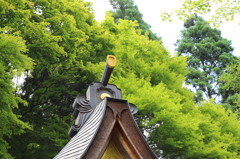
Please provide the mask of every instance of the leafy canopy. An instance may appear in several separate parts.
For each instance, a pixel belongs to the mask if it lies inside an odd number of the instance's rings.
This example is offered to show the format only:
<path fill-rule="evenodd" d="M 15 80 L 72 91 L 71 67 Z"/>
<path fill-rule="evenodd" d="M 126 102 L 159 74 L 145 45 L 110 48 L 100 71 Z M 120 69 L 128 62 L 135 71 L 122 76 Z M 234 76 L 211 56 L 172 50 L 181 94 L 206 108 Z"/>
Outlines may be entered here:
<path fill-rule="evenodd" d="M 221 32 L 217 29 L 213 28 L 204 20 L 196 15 L 184 23 L 184 28 L 181 33 L 181 38 L 177 41 L 176 45 L 177 49 L 176 49 L 179 54 L 187 57 L 188 69 L 189 73 L 187 75 L 186 82 L 197 91 L 196 98 L 197 103 L 203 98 L 208 99 L 214 98 L 216 102 L 225 101 L 230 93 L 221 88 L 222 84 L 218 79 L 226 70 L 226 66 L 231 63 L 235 63 L 236 57 L 232 55 L 232 51 L 231 42 L 221 36 Z"/>
<path fill-rule="evenodd" d="M 18 135 L 23 133 L 26 129 L 30 129 L 29 124 L 24 122 L 19 119 L 20 116 L 15 114 L 13 110 L 18 107 L 18 104 L 21 103 L 27 105 L 26 101 L 21 99 L 22 98 L 15 93 L 18 91 L 14 85 L 13 79 L 15 79 L 23 73 L 24 73 L 26 69 L 31 70 L 33 66 L 33 60 L 26 55 L 27 49 L 24 40 L 20 37 L 18 32 L 13 32 L 11 28 L 4 27 L 6 28 L 0 28 L 0 93 L 0 124 L 0 158 L 12 158 L 7 152 L 8 147 L 9 149 L 9 144 L 7 143 L 6 138 L 10 138 L 13 135 Z"/>
<path fill-rule="evenodd" d="M 210 0 L 212 1 L 206 0 L 185 0 L 181 3 L 181 7 L 172 11 L 173 12 L 162 12 L 161 16 L 163 21 L 164 20 L 170 20 L 174 17 L 176 16 L 180 19 L 185 21 L 195 15 L 193 14 L 198 14 L 202 15 L 208 13 L 212 13 L 210 22 L 214 22 L 212 23 L 216 26 L 218 26 L 224 21 L 232 21 L 240 12 L 240 1 L 236 0 Z"/>

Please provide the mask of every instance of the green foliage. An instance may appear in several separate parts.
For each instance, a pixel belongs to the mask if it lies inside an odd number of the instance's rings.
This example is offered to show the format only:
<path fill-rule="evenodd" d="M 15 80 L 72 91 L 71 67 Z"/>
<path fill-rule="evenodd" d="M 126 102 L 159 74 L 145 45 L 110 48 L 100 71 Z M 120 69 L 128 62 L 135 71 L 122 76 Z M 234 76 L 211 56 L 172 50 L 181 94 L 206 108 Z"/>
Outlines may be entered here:
<path fill-rule="evenodd" d="M 110 82 L 115 84 L 122 90 L 124 98 L 129 100 L 129 102 L 136 104 L 139 110 L 139 114 L 140 125 L 146 133 L 148 131 L 148 142 L 157 154 L 165 158 L 219 158 L 223 155 L 223 158 L 237 158 L 239 149 L 236 147 L 240 144 L 233 141 L 240 139 L 239 132 L 234 130 L 234 125 L 238 125 L 239 122 L 234 114 L 229 111 L 227 112 L 221 106 L 217 106 L 211 103 L 205 103 L 199 108 L 194 105 L 193 98 L 193 94 L 186 89 L 182 87 L 184 76 L 187 73 L 185 69 L 186 63 L 184 62 L 186 58 L 182 56 L 171 57 L 162 46 L 156 41 L 149 41 L 147 37 L 141 35 L 139 31 L 135 30 L 136 23 L 130 21 L 122 20 L 116 25 L 112 18 L 108 15 L 102 25 L 105 30 L 105 35 L 114 45 L 113 51 L 118 60 L 118 65 L 113 72 L 113 76 Z M 225 128 L 226 123 L 230 125 Z M 235 128 L 239 129 L 239 125 Z"/>
<path fill-rule="evenodd" d="M 200 17 L 196 16 L 190 19 L 184 24 L 185 28 L 182 32 L 181 39 L 176 42 L 177 50 L 179 53 L 179 55 L 183 55 L 188 57 L 188 68 L 187 68 L 189 72 L 187 76 L 187 82 L 198 92 L 196 95 L 196 100 L 198 103 L 201 99 L 201 97 L 218 99 L 216 98 L 222 98 L 222 101 L 225 101 L 229 94 L 230 93 L 220 89 L 221 87 L 222 83 L 218 81 L 219 76 L 226 71 L 226 65 L 234 62 L 236 58 L 231 53 L 233 49 L 231 46 L 231 42 L 221 37 L 221 32 L 218 30 L 210 27 L 210 25 Z M 201 92 L 205 94 L 203 96 Z"/>
<path fill-rule="evenodd" d="M 55 115 L 53 117 L 46 119 L 43 118 L 43 121 L 38 121 L 41 119 L 35 120 L 37 119 L 32 119 L 35 121 L 33 126 L 33 130 L 23 134 L 23 135 L 19 136 L 15 136 L 11 138 L 10 142 L 14 143 L 14 148 L 10 149 L 10 153 L 16 158 L 47 158 L 54 157 L 61 148 L 71 139 L 67 137 L 67 136 L 69 125 L 70 115 L 65 117 L 61 119 Z M 18 150 L 14 149 L 18 147 Z"/>
<path fill-rule="evenodd" d="M 224 102 L 225 107 L 232 109 L 232 110 L 240 115 L 240 83 L 239 85 L 240 77 L 240 60 L 238 57 L 238 61 L 234 64 L 229 65 L 227 66 L 227 70 L 224 74 L 223 73 L 219 79 L 219 81 L 223 81 L 224 83 L 223 88 L 229 91 L 231 91 L 235 93 L 234 95 L 228 97 L 225 103 Z"/>
<path fill-rule="evenodd" d="M 137 26 L 143 31 L 141 31 L 143 35 L 147 34 L 150 39 L 155 40 L 161 40 L 161 38 L 159 37 L 150 30 L 151 26 L 146 23 L 143 19 L 143 15 L 139 12 L 138 7 L 135 5 L 133 0 L 110 0 L 111 5 L 112 5 L 114 10 L 110 12 L 114 14 L 113 15 L 115 22 L 118 23 L 120 18 L 121 19 L 128 20 L 137 21 L 139 25 Z"/>
<path fill-rule="evenodd" d="M 223 107 L 219 105 L 215 105 L 210 102 L 202 105 L 200 108 L 201 113 L 203 114 L 205 118 L 204 122 L 205 123 L 200 125 L 202 129 L 202 133 L 204 137 L 203 141 L 209 145 L 209 147 L 207 151 L 208 152 L 210 151 L 211 158 L 217 158 L 221 157 L 226 158 L 238 158 L 239 156 L 239 129 L 240 129 L 239 125 L 239 121 L 236 115 L 237 114 L 235 114 L 228 110 L 226 111 Z M 218 154 L 214 153 L 216 152 L 220 152 Z"/>
<path fill-rule="evenodd" d="M 9 146 L 5 139 L 10 139 L 12 135 L 18 135 L 24 132 L 25 130 L 31 128 L 28 124 L 23 122 L 18 118 L 21 116 L 16 115 L 13 111 L 14 108 L 17 108 L 19 103 L 26 104 L 26 102 L 19 97 L 16 93 L 17 90 L 15 89 L 14 84 L 12 80 L 23 73 L 24 73 L 25 69 L 32 69 L 33 61 L 28 57 L 25 54 L 27 50 L 26 48 L 25 41 L 19 36 L 17 32 L 12 32 L 12 28 L 0 28 L 0 93 L 0 123 L 0 158 L 12 158 L 7 152 Z"/>
<path fill-rule="evenodd" d="M 9 59 L 5 58 L 6 68 L 10 66 L 9 71 L 14 71 L 20 69 L 29 69 L 26 60 L 33 59 L 35 63 L 33 70 L 29 71 L 18 95 L 28 102 L 28 108 L 20 103 L 19 108 L 14 111 L 21 116 L 21 120 L 30 124 L 33 130 L 27 130 L 24 134 L 15 136 L 11 139 L 7 139 L 11 147 L 10 151 L 13 156 L 19 158 L 52 158 L 64 145 L 68 141 L 67 133 L 70 123 L 71 110 L 70 106 L 75 96 L 80 92 L 85 92 L 87 86 L 90 82 L 94 81 L 96 77 L 90 70 L 86 69 L 87 63 L 95 63 L 106 58 L 107 48 L 104 48 L 99 29 L 93 18 L 94 17 L 88 2 L 76 0 L 70 1 L 66 0 L 56 1 L 39 0 L 27 1 L 23 0 L 11 1 L 6 0 L 1 2 L 7 5 L 1 10 L 0 25 L 3 28 L 7 26 L 12 29 L 9 31 L 5 28 L 4 33 L 18 32 L 19 36 L 18 43 L 5 40 L 9 37 L 2 40 L 16 47 L 16 51 L 10 47 L 6 48 Z M 22 38 L 26 41 L 21 51 L 25 51 L 30 58 L 20 56 L 17 51 L 21 49 L 18 45 L 23 43 Z M 0 98 L 4 101 L 14 101 L 14 99 L 8 98 Z M 99 54 L 102 50 L 106 50 L 106 54 Z M 12 64 L 17 67 L 10 70 Z M 16 144 L 17 139 L 22 141 Z M 14 95 L 12 91 L 7 93 Z M 5 43 L 2 41 L 0 45 Z M 99 58 L 91 58 L 93 56 Z"/>
<path fill-rule="evenodd" d="M 227 0 L 229 1 L 217 0 L 212 1 L 206 0 L 184 0 L 178 9 L 176 9 L 169 13 L 170 12 L 162 12 L 161 16 L 163 21 L 164 20 L 169 20 L 171 21 L 173 17 L 177 16 L 179 19 L 187 21 L 190 18 L 196 14 L 204 14 L 212 12 L 213 13 L 210 22 L 212 22 L 215 26 L 219 26 L 223 21 L 230 21 L 234 20 L 235 16 L 236 15 L 240 13 L 240 1 L 236 0 Z"/>
<path fill-rule="evenodd" d="M 232 90 L 238 93 L 240 93 L 240 82 L 239 84 L 240 78 L 240 59 L 239 57 L 237 63 L 233 64 L 227 66 L 227 72 L 223 74 L 219 80 L 223 80 L 225 83 L 224 82 L 224 87 L 229 90 Z"/>
<path fill-rule="evenodd" d="M 163 158 L 178 158 L 176 157 L 184 158 L 239 158 L 239 152 L 239 121 L 235 114 L 230 111 L 226 111 L 222 106 L 213 104 L 214 103 L 204 103 L 200 106 L 198 110 L 194 109 L 185 114 L 178 111 L 174 111 L 169 114 L 169 110 L 156 117 L 160 122 L 161 120 L 160 124 L 153 133 L 151 137 L 153 138 L 157 138 L 156 143 L 161 145 L 160 149 L 164 149 L 167 151 L 163 152 Z"/>
<path fill-rule="evenodd" d="M 119 62 L 118 67 L 116 67 L 116 71 L 113 72 L 113 78 L 116 83 L 118 77 L 124 78 L 128 78 L 128 75 L 134 74 L 135 78 L 143 79 L 150 82 L 151 86 L 155 86 L 160 83 L 164 83 L 169 89 L 174 89 L 179 91 L 183 89 L 182 86 L 182 82 L 184 79 L 184 75 L 187 73 L 185 69 L 186 65 L 184 57 L 171 57 L 164 47 L 157 40 L 153 41 L 148 39 L 149 38 L 141 34 L 139 30 L 135 30 L 136 22 L 133 22 L 124 20 L 120 20 L 119 24 L 115 24 L 111 16 L 107 16 L 105 21 L 102 23 L 102 27 L 106 30 L 104 34 L 110 40 L 115 47 L 111 50 L 117 58 Z"/>

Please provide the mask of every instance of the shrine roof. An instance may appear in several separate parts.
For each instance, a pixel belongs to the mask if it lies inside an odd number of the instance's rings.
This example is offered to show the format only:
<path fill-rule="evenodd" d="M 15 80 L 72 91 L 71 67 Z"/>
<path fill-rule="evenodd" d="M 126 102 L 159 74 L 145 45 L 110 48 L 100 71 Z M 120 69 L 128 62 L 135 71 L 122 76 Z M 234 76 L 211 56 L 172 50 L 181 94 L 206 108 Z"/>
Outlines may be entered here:
<path fill-rule="evenodd" d="M 125 100 L 112 98 L 106 98 L 100 102 L 80 129 L 76 134 L 59 153 L 54 159 L 72 159 L 70 158 L 78 159 L 83 158 L 87 159 L 104 158 L 107 147 L 112 143 L 116 144 L 117 149 L 124 158 L 146 159 L 152 159 L 157 158 L 150 148 L 146 142 L 135 121 L 133 117 L 132 113 L 136 112 L 136 108 Z"/>

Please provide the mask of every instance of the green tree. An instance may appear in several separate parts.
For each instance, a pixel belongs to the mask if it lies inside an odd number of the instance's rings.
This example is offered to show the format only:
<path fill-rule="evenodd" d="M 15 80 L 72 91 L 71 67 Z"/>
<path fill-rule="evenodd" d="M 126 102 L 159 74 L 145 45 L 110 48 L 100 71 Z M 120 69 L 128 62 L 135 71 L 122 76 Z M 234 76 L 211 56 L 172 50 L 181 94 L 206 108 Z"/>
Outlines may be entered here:
<path fill-rule="evenodd" d="M 137 26 L 142 30 L 142 34 L 146 34 L 147 33 L 150 39 L 154 40 L 158 39 L 160 40 L 161 38 L 159 37 L 151 31 L 151 26 L 146 23 L 143 19 L 143 15 L 139 12 L 138 7 L 135 5 L 133 0 L 110 0 L 110 2 L 114 10 L 112 11 L 113 15 L 114 18 L 116 23 L 118 23 L 119 19 L 123 19 L 128 20 L 137 21 L 139 25 Z"/>
<path fill-rule="evenodd" d="M 118 24 L 114 23 L 113 18 L 108 16 L 102 24 L 105 31 L 105 37 L 114 43 L 113 51 L 118 60 L 118 64 L 113 73 L 113 77 L 110 82 L 115 84 L 122 89 L 124 98 L 129 100 L 129 102 L 136 104 L 139 110 L 139 126 L 149 133 L 148 142 L 153 150 L 160 156 L 164 158 L 238 158 L 239 154 L 239 142 L 234 142 L 240 138 L 239 132 L 240 128 L 238 118 L 229 110 L 226 111 L 221 105 L 216 105 L 211 102 L 206 103 L 196 106 L 193 100 L 193 93 L 182 87 L 185 78 L 184 77 L 187 73 L 186 68 L 186 58 L 182 56 L 177 56 L 171 57 L 165 49 L 159 42 L 150 40 L 145 36 L 141 35 L 138 31 L 134 29 L 138 23 L 124 20 L 120 20 Z"/>
<path fill-rule="evenodd" d="M 235 16 L 240 14 L 240 1 L 236 0 L 230 0 L 226 1 L 218 0 L 213 1 L 205 0 L 184 0 L 178 9 L 176 9 L 170 13 L 166 12 L 162 12 L 161 16 L 163 20 L 171 20 L 173 16 L 174 17 L 176 16 L 180 19 L 187 20 L 193 16 L 195 14 L 200 14 L 200 15 L 212 12 L 212 16 L 210 22 L 214 22 L 214 25 L 219 26 L 222 21 L 230 21 L 234 20 Z"/>
<path fill-rule="evenodd" d="M 181 35 L 181 39 L 178 40 L 176 44 L 179 55 L 183 55 L 188 57 L 187 63 L 189 64 L 187 68 L 189 72 L 187 75 L 186 82 L 192 86 L 196 91 L 196 101 L 199 102 L 203 98 L 211 99 L 212 98 L 219 102 L 221 98 L 223 103 L 230 94 L 227 92 L 221 89 L 222 85 L 218 80 L 220 76 L 226 69 L 226 65 L 234 62 L 236 58 L 231 53 L 233 49 L 231 46 L 231 42 L 221 36 L 221 32 L 218 30 L 213 28 L 205 21 L 201 18 L 196 15 L 190 19 L 186 22 L 184 24 L 185 29 L 182 30 Z"/>
<path fill-rule="evenodd" d="M 25 41 L 20 37 L 18 32 L 13 32 L 11 28 L 7 27 L 4 28 L 0 27 L 0 93 L 0 121 L 1 119 L 0 126 L 0 158 L 11 158 L 11 156 L 8 152 L 9 145 L 6 141 L 14 135 L 18 135 L 23 133 L 26 129 L 30 129 L 29 124 L 24 122 L 20 120 L 20 116 L 14 113 L 14 109 L 18 109 L 18 104 L 20 103 L 26 106 L 27 102 L 23 100 L 16 94 L 17 90 L 14 85 L 13 80 L 19 76 L 27 70 L 32 69 L 33 62 L 31 58 L 27 57 L 26 53 L 27 51 Z"/>
<path fill-rule="evenodd" d="M 12 1 L 5 0 L 1 2 L 1 8 L 0 27 L 11 27 L 11 32 L 18 32 L 20 37 L 26 41 L 26 46 L 21 50 L 27 51 L 27 55 L 35 61 L 34 69 L 28 72 L 24 82 L 18 95 L 28 103 L 28 108 L 20 102 L 19 108 L 16 112 L 23 122 L 28 122 L 32 129 L 27 130 L 24 134 L 14 136 L 7 140 L 11 148 L 9 151 L 15 158 L 52 158 L 64 145 L 69 140 L 67 133 L 71 120 L 71 105 L 75 96 L 81 92 L 85 92 L 87 85 L 95 79 L 95 75 L 91 73 L 87 67 L 88 63 L 96 63 L 104 60 L 109 48 L 105 47 L 107 42 L 102 40 L 98 32 L 99 28 L 94 20 L 89 3 L 77 0 L 70 1 L 66 0 L 55 1 L 41 0 L 34 0 L 30 1 L 20 0 Z M 21 67 L 21 59 L 16 56 L 16 60 L 11 55 L 11 59 L 15 61 Z M 6 63 L 3 68 L 12 66 L 12 61 L 4 59 Z M 25 61 L 23 59 L 22 66 L 24 68 Z M 6 133 L 13 131 L 11 127 Z M 19 126 L 24 125 L 19 121 Z M 18 121 L 16 117 L 12 119 Z M 12 52 L 9 46 L 9 52 Z"/>

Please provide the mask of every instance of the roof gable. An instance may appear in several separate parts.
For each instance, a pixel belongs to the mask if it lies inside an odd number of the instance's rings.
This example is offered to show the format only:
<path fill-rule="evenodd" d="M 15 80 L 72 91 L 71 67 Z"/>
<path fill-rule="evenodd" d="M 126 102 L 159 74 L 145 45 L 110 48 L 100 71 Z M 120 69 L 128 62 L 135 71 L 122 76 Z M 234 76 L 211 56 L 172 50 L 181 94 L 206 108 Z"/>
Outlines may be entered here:
<path fill-rule="evenodd" d="M 107 98 L 99 104 L 86 122 L 80 130 L 69 142 L 55 158 L 55 159 L 59 159 L 66 158 L 70 159 L 72 158 L 77 159 L 81 158 L 86 159 L 94 159 L 105 158 L 110 155 L 118 155 L 119 158 L 134 159 L 152 159 L 156 158 L 156 157 L 149 147 L 136 124 L 130 111 L 128 102 L 125 100 L 116 99 L 112 98 Z M 108 153 L 112 151 L 114 153 Z"/>

